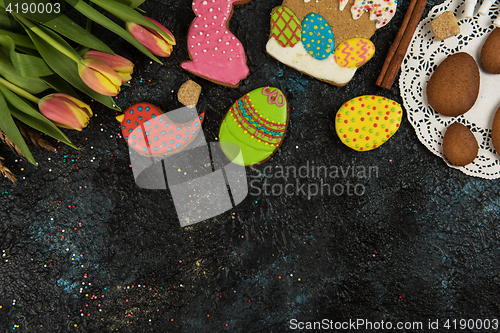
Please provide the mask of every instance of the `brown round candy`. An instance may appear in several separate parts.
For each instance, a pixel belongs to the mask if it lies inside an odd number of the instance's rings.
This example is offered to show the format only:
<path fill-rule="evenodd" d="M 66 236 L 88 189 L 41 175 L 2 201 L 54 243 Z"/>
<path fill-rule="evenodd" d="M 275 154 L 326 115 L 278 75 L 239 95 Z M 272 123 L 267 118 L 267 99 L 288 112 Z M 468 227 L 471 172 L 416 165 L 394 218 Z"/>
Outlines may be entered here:
<path fill-rule="evenodd" d="M 457 166 L 464 166 L 472 162 L 476 157 L 478 153 L 478 143 L 473 133 L 463 124 L 455 122 L 448 127 L 444 136 L 443 143 L 443 150 L 444 154 L 450 163 Z"/>
<path fill-rule="evenodd" d="M 188 107 L 196 106 L 202 89 L 200 85 L 195 82 L 191 80 L 187 80 L 179 89 L 178 94 L 178 98 L 179 102 Z"/>
<path fill-rule="evenodd" d="M 432 75 L 427 85 L 426 93 L 429 104 L 435 111 L 445 116 L 457 116 L 465 113 L 471 109 L 475 103 L 479 94 L 480 80 L 479 69 L 476 62 L 472 56 L 464 52 L 459 52 L 448 57 L 438 66 Z"/>
<path fill-rule="evenodd" d="M 484 69 L 486 71 L 493 74 L 500 74 L 500 28 L 497 28 L 492 31 L 483 45 L 481 52 L 481 62 Z"/>

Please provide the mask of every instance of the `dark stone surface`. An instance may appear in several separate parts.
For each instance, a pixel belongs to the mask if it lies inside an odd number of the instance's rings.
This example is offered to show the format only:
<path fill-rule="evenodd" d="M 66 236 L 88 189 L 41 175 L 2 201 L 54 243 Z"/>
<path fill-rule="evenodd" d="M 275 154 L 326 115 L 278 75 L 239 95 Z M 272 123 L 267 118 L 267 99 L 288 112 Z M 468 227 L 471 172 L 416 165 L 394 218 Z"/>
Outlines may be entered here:
<path fill-rule="evenodd" d="M 284 144 L 269 162 L 247 171 L 249 178 L 260 173 L 274 174 L 277 166 L 322 165 L 344 167 L 377 167 L 378 173 L 369 178 L 324 179 L 331 184 L 363 184 L 364 195 L 283 196 L 255 195 L 255 188 L 237 208 L 189 228 L 180 228 L 169 190 L 143 190 L 135 186 L 126 145 L 113 112 L 92 103 L 95 116 L 84 132 L 67 132 L 79 150 L 61 146 L 56 154 L 32 148 L 39 168 L 17 159 L 4 144 L 0 146 L 0 154 L 8 159 L 8 165 L 21 179 L 15 187 L 6 179 L 0 180 L 0 306 L 0 332 L 287 332 L 290 319 L 305 321 L 364 319 L 374 322 L 418 321 L 427 327 L 429 320 L 440 320 L 440 332 L 446 319 L 498 319 L 500 312 L 499 181 L 474 178 L 450 168 L 422 145 L 405 117 L 395 136 L 377 150 L 359 154 L 344 146 L 334 133 L 334 115 L 344 101 L 363 94 L 378 94 L 402 103 L 397 82 L 389 92 L 374 85 L 388 49 L 399 28 L 409 2 L 403 1 L 393 22 L 376 33 L 372 40 L 378 49 L 374 58 L 359 70 L 352 82 L 341 88 L 325 84 L 278 63 L 265 53 L 271 9 L 282 1 L 257 0 L 236 8 L 229 27 L 246 47 L 250 76 L 236 89 L 224 88 L 190 75 L 179 66 L 187 58 L 186 35 L 193 14 L 188 0 L 148 0 L 141 8 L 174 32 L 179 43 L 162 67 L 100 28 L 93 30 L 117 52 L 137 64 L 131 86 L 123 89 L 116 101 L 121 108 L 145 100 L 167 111 L 180 107 L 175 94 L 182 83 L 191 78 L 204 87 L 200 102 L 207 105 L 206 121 L 203 126 L 207 140 L 215 140 L 220 122 L 229 106 L 244 93 L 261 86 L 274 85 L 285 92 L 291 105 L 290 124 Z M 269 179 L 270 184 L 296 183 L 294 177 Z M 319 183 L 320 178 L 298 179 L 304 183 Z M 399 332 L 423 331 L 408 329 Z"/>

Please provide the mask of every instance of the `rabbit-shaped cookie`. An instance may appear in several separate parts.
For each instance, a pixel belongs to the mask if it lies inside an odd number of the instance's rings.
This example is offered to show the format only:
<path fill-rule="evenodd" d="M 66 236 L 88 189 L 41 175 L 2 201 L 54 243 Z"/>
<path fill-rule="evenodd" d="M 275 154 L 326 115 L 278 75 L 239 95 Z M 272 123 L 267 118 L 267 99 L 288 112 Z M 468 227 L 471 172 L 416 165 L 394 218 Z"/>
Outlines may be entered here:
<path fill-rule="evenodd" d="M 221 85 L 232 87 L 238 87 L 240 81 L 249 75 L 249 70 L 246 64 L 246 58 L 242 43 L 228 30 L 228 22 L 232 13 L 233 5 L 244 4 L 252 0 L 194 0 L 192 4 L 193 11 L 198 16 L 193 20 L 188 33 L 188 48 L 192 61 L 182 62 L 181 66 L 185 69 L 196 75 Z"/>

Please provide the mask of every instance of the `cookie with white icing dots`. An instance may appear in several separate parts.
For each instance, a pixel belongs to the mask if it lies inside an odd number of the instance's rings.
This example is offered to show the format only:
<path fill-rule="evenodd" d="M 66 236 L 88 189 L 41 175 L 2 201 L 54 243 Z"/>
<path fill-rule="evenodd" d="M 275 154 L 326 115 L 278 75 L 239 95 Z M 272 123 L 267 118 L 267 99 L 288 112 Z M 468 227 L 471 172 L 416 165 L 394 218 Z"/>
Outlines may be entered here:
<path fill-rule="evenodd" d="M 246 4 L 252 0 L 194 0 L 192 4 L 192 8 L 196 16 L 189 29 L 188 36 L 188 49 L 191 61 L 182 62 L 181 67 L 192 73 L 215 83 L 234 88 L 238 87 L 240 81 L 248 76 L 249 70 L 246 61 L 246 57 L 244 49 L 241 43 L 228 29 L 228 23 L 232 14 L 234 5 Z"/>
<path fill-rule="evenodd" d="M 375 52 L 375 45 L 369 40 L 376 30 L 386 25 L 392 18 L 396 12 L 397 0 L 283 0 L 282 5 L 274 8 L 271 13 L 271 31 L 269 40 L 266 46 L 267 53 L 279 61 L 299 71 L 321 80 L 337 86 L 342 86 L 348 83 L 353 77 L 357 69 L 372 58 Z"/>

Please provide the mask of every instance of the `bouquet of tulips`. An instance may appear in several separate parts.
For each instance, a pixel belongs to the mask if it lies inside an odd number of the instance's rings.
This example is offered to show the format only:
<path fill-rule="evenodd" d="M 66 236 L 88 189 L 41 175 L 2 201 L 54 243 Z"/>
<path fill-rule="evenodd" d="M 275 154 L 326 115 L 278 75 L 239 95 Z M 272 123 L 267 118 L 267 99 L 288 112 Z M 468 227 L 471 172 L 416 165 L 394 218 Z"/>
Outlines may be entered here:
<path fill-rule="evenodd" d="M 143 11 L 137 7 L 146 0 L 51 0 L 0 0 L 0 139 L 32 163 L 36 163 L 24 139 L 29 138 L 38 146 L 51 147 L 44 139 L 36 139 L 35 131 L 41 132 L 70 146 L 75 147 L 68 138 L 59 128 L 82 130 L 87 125 L 92 114 L 90 106 L 80 100 L 79 92 L 112 109 L 119 110 L 111 98 L 120 92 L 120 87 L 131 79 L 134 64 L 113 52 L 107 45 L 91 33 L 92 23 L 99 24 L 124 39 L 150 58 L 160 63 L 156 56 L 169 57 L 176 40 L 169 30 L 153 19 L 143 16 Z M 68 5 L 87 18 L 86 27 L 81 27 L 63 13 Z M 3 164 L 0 156 L 0 173 L 14 181 L 15 177 Z M 124 27 L 105 16 L 103 12 L 108 12 L 124 22 Z"/>

